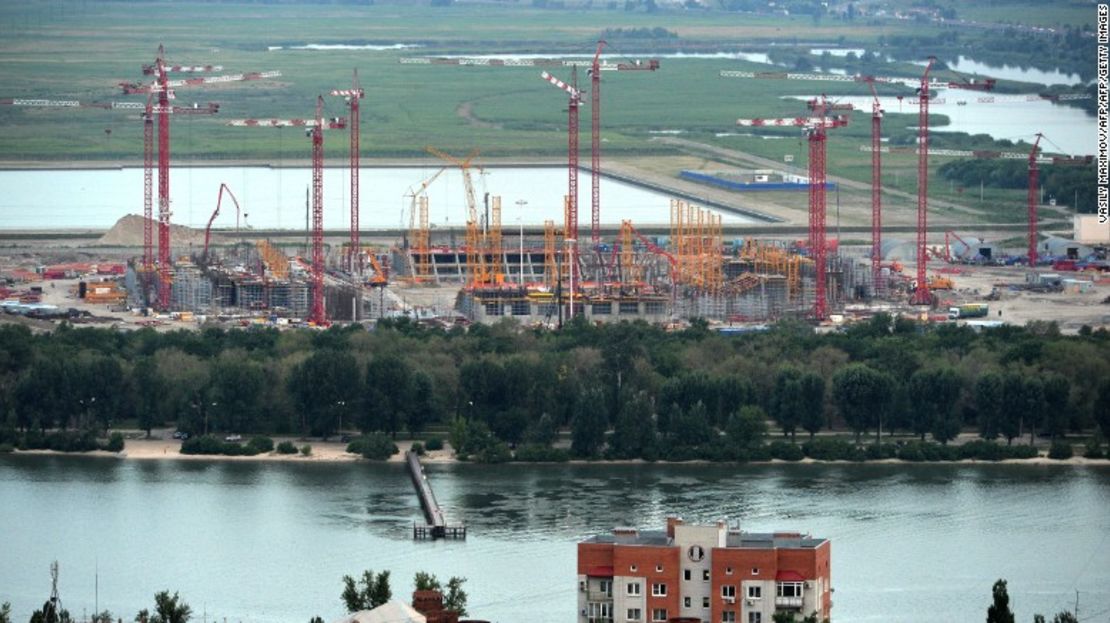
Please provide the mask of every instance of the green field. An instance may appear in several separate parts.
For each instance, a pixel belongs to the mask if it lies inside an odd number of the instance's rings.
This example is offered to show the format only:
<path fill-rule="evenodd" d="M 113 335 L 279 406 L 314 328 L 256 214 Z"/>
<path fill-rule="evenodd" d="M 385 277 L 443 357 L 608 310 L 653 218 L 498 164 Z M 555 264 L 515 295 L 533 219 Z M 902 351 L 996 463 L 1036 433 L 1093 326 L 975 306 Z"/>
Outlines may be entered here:
<path fill-rule="evenodd" d="M 643 58 L 665 45 L 697 50 L 759 49 L 777 41 L 868 46 L 884 35 L 937 33 L 935 25 L 892 20 L 872 22 L 695 11 L 647 13 L 618 10 L 548 10 L 507 6 L 361 6 L 208 3 L 10 2 L 0 6 L 0 97 L 71 99 L 87 101 L 143 101 L 143 96 L 120 94 L 116 82 L 141 80 L 140 64 L 152 62 L 158 44 L 165 44 L 170 63 L 224 65 L 224 73 L 280 69 L 279 80 L 177 89 L 177 104 L 217 101 L 223 106 L 218 116 L 179 116 L 172 121 L 174 160 L 263 160 L 288 163 L 306 161 L 310 146 L 300 129 L 232 129 L 224 124 L 230 118 L 307 117 L 313 113 L 315 95 L 350 85 L 351 70 L 357 67 L 367 95 L 362 107 L 362 145 L 364 157 L 387 159 L 423 156 L 426 144 L 459 154 L 478 147 L 485 158 L 564 158 L 567 97 L 540 79 L 538 68 L 490 68 L 399 64 L 401 56 L 511 52 L 589 54 L 605 28 L 667 28 L 677 39 L 613 41 L 615 53 Z M 746 137 L 716 137 L 717 133 L 733 131 L 736 117 L 804 116 L 801 102 L 781 100 L 782 96 L 817 92 L 815 84 L 831 96 L 865 94 L 857 84 L 721 79 L 720 69 L 766 70 L 768 66 L 728 59 L 664 58 L 658 72 L 605 72 L 603 79 L 603 136 L 606 158 L 675 154 L 674 149 L 650 140 L 658 130 L 682 130 L 686 138 L 781 160 L 783 148 L 793 150 L 796 165 L 805 165 L 805 144 L 799 139 L 772 141 Z M 32 109 L 0 105 L 0 160 L 141 161 L 141 121 L 132 113 L 92 110 Z M 838 130 L 830 143 L 830 173 L 868 181 L 870 156 L 857 150 L 868 142 L 868 115 L 856 112 L 850 127 Z M 913 157 L 888 157 L 885 184 L 911 192 L 916 188 Z M 305 44 L 418 44 L 420 49 L 321 51 L 287 49 Z M 989 211 L 1003 215 L 1023 197 L 1019 191 L 994 191 L 986 196 Z M 327 156 L 338 159 L 346 157 L 346 132 L 329 133 Z M 956 189 L 939 179 L 930 185 L 937 198 L 966 199 Z M 914 116 L 888 115 L 887 128 L 912 126 Z M 588 151 L 589 101 L 582 109 L 582 148 Z M 343 100 L 328 97 L 327 115 L 344 115 Z M 978 8 L 977 19 L 1003 16 L 991 7 Z M 1077 19 L 1078 10 L 1066 9 L 1060 19 Z M 911 66 L 895 65 L 889 71 L 918 71 Z M 569 70 L 555 72 L 569 80 Z"/>

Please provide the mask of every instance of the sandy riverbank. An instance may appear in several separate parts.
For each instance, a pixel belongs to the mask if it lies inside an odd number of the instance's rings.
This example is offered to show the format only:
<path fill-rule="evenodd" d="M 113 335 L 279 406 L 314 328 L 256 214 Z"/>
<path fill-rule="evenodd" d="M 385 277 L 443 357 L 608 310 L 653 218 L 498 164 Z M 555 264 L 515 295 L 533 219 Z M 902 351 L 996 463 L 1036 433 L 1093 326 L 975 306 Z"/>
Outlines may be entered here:
<path fill-rule="evenodd" d="M 139 460 L 259 461 L 268 462 L 334 463 L 365 461 L 360 456 L 346 452 L 346 444 L 339 442 L 307 442 L 293 438 L 274 438 L 275 445 L 284 441 L 291 441 L 299 448 L 306 444 L 312 447 L 311 455 L 294 454 L 284 455 L 273 452 L 251 456 L 189 455 L 179 453 L 180 441 L 160 439 L 134 439 L 126 441 L 124 451 L 117 454 L 103 451 L 76 454 L 44 450 L 16 451 L 18 455 L 64 455 Z M 912 462 L 893 458 L 862 462 L 846 461 L 825 461 L 807 458 L 796 461 L 773 460 L 745 463 L 747 465 L 812 464 L 902 465 L 968 465 L 995 464 L 1037 466 L 1081 466 L 1110 467 L 1110 458 L 1092 459 L 1076 456 L 1066 460 L 1055 460 L 1042 455 L 1031 459 L 1009 459 L 998 461 L 967 459 L 954 462 Z M 428 464 L 461 463 L 455 458 L 452 447 L 445 443 L 445 449 L 426 452 L 421 461 Z M 600 461 L 575 460 L 553 464 L 590 465 L 645 465 L 650 463 L 641 459 Z M 404 462 L 404 453 L 412 448 L 413 440 L 400 440 L 396 442 L 400 452 L 387 459 L 391 464 Z M 661 462 L 654 463 L 661 465 L 730 465 L 700 460 L 673 463 Z"/>

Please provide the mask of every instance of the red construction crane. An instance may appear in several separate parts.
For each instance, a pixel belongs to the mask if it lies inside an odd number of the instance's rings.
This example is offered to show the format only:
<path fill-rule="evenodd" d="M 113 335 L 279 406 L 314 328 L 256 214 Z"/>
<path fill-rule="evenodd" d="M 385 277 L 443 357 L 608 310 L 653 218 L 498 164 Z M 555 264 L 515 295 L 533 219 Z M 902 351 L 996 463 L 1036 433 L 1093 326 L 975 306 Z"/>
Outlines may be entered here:
<path fill-rule="evenodd" d="M 872 93 L 873 101 L 872 105 L 871 134 L 872 163 L 871 180 L 872 226 L 872 245 L 871 254 L 872 276 L 872 286 L 874 294 L 879 295 L 884 288 L 881 277 L 881 261 L 882 257 L 881 240 L 881 131 L 883 113 L 873 79 L 866 82 Z"/>
<path fill-rule="evenodd" d="M 589 70 L 591 78 L 591 230 L 591 242 L 596 249 L 600 242 L 600 151 L 601 87 L 600 76 L 602 71 L 611 70 L 641 70 L 654 71 L 659 68 L 659 61 L 655 59 L 625 63 L 602 63 L 600 59 L 603 47 L 607 45 L 606 41 L 600 39 Z"/>
<path fill-rule="evenodd" d="M 1039 143 L 1044 134 L 1038 133 L 1028 157 L 1028 192 L 1027 196 L 1028 208 L 1028 265 L 1032 270 L 1037 264 L 1037 257 L 1038 235 L 1037 231 L 1038 223 L 1037 207 L 1039 199 L 1038 194 L 1038 181 L 1039 173 L 1037 157 Z"/>
<path fill-rule="evenodd" d="M 241 209 L 238 201 L 226 183 L 221 183 L 218 194 L 217 204 L 205 228 L 205 238 L 203 254 L 203 263 L 207 265 L 211 226 L 215 219 L 219 214 L 223 196 L 225 191 L 234 203 L 236 210 L 236 230 L 238 233 L 240 219 Z"/>
<path fill-rule="evenodd" d="M 930 87 L 935 90 L 948 89 L 981 90 L 992 90 L 996 84 L 994 79 L 958 81 L 927 81 L 928 71 L 935 59 L 931 58 L 924 76 L 919 80 L 907 78 L 861 75 L 845 76 L 830 74 L 773 72 L 753 72 L 726 70 L 719 72 L 722 77 L 838 82 L 867 83 L 872 95 L 872 170 L 871 174 L 872 190 L 872 276 L 874 291 L 879 292 L 882 286 L 881 278 L 881 120 L 883 115 L 875 85 L 886 84 L 914 87 L 927 94 Z M 831 104 L 812 99 L 806 102 L 811 111 L 824 104 L 826 110 L 852 110 L 851 104 Z M 919 225 L 923 224 L 922 205 L 919 192 Z M 979 101 L 1002 99 L 992 96 L 979 98 Z M 1057 99 L 1072 99 L 1073 96 L 1057 96 Z M 920 239 L 924 232 L 919 232 Z M 927 102 L 921 105 L 929 106 Z"/>
<path fill-rule="evenodd" d="M 154 116 L 167 117 L 171 114 L 182 115 L 203 115 L 218 114 L 220 104 L 211 102 L 204 104 L 195 103 L 190 106 L 174 106 L 153 103 L 154 93 L 148 95 L 147 103 L 133 102 L 91 102 L 75 100 L 63 100 L 20 98 L 0 99 L 0 105 L 47 108 L 128 111 L 139 111 L 143 124 L 144 166 L 144 189 L 143 200 L 144 234 L 143 257 L 140 272 L 142 276 L 144 297 L 149 303 L 150 277 L 154 274 L 153 241 L 153 164 Z"/>
<path fill-rule="evenodd" d="M 814 117 L 771 119 L 737 119 L 737 125 L 755 127 L 804 127 L 807 135 L 809 150 L 808 172 L 809 176 L 809 216 L 808 239 L 815 266 L 815 295 L 813 317 L 820 322 L 827 317 L 826 272 L 827 260 L 826 207 L 826 181 L 827 177 L 826 160 L 827 129 L 846 126 L 848 122 L 847 116 L 825 116 L 825 99 L 823 95 L 816 109 L 818 116 Z"/>
<path fill-rule="evenodd" d="M 424 64 L 492 67 L 587 67 L 591 78 L 591 233 L 592 244 L 596 247 L 600 240 L 600 142 L 601 96 L 600 79 L 601 71 L 654 71 L 660 68 L 659 59 L 631 60 L 624 62 L 609 62 L 601 58 L 602 49 L 608 45 L 606 41 L 599 40 L 592 60 L 558 59 L 545 58 L 505 59 L 474 57 L 426 57 L 400 58 L 401 64 Z"/>
<path fill-rule="evenodd" d="M 348 103 L 349 111 L 350 139 L 350 246 L 348 250 L 347 265 L 352 274 L 360 274 L 362 269 L 360 247 L 360 222 L 359 211 L 360 207 L 359 190 L 360 155 L 360 101 L 364 96 L 364 91 L 359 85 L 357 69 L 354 69 L 352 88 L 332 90 L 329 95 L 344 97 Z"/>
<path fill-rule="evenodd" d="M 170 307 L 171 292 L 170 229 L 171 208 L 170 203 L 170 113 L 172 109 L 168 100 L 174 98 L 173 88 L 183 86 L 194 86 L 278 77 L 281 73 L 276 71 L 169 80 L 168 73 L 179 70 L 188 73 L 215 70 L 221 66 L 209 65 L 168 65 L 164 58 L 164 47 L 160 44 L 154 64 L 142 66 L 142 72 L 146 75 L 154 75 L 153 83 L 140 83 L 122 82 L 118 84 L 125 94 L 149 94 L 158 100 L 154 106 L 149 99 L 146 108 L 147 116 L 157 116 L 158 134 L 158 237 L 159 241 L 158 282 L 158 308 L 165 311 Z M 148 133 L 154 129 L 144 127 L 144 193 L 149 186 L 150 168 L 145 166 L 152 161 L 153 140 L 148 141 Z M 144 269 L 150 269 L 152 236 L 144 229 Z M 148 219 L 143 227 L 151 227 Z"/>
<path fill-rule="evenodd" d="M 932 301 L 926 276 L 927 254 L 927 211 L 928 151 L 929 84 L 928 75 L 936 60 L 935 56 L 930 56 L 921 80 L 918 92 L 919 107 L 918 136 L 918 182 L 916 268 L 916 287 L 910 302 L 919 305 L 930 305 Z"/>
<path fill-rule="evenodd" d="M 293 127 L 304 127 L 312 143 L 312 158 L 311 221 L 312 235 L 312 297 L 309 317 L 309 321 L 321 326 L 328 324 L 324 303 L 324 273 L 325 269 L 323 245 L 323 129 L 346 129 L 347 121 L 344 117 L 323 118 L 323 97 L 318 95 L 314 119 L 241 119 L 228 121 L 227 125 L 237 127 L 270 128 Z"/>
<path fill-rule="evenodd" d="M 573 308 L 573 284 L 578 271 L 578 180 L 579 112 L 581 101 L 581 93 L 577 87 L 577 69 L 572 67 L 572 84 L 568 84 L 546 72 L 542 72 L 541 77 L 569 95 L 568 106 L 568 189 L 565 214 L 564 238 L 570 246 L 568 258 L 570 265 L 569 274 L 572 292 L 571 296 Z"/>

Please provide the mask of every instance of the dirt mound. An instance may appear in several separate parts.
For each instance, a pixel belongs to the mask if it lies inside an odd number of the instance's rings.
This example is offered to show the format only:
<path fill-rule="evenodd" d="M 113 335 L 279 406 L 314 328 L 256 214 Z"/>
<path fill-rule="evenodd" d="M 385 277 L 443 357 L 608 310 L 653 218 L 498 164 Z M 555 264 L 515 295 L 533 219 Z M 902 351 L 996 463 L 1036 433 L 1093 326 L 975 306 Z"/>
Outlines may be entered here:
<path fill-rule="evenodd" d="M 120 246 L 142 246 L 144 241 L 144 218 L 140 215 L 127 215 L 118 220 L 112 228 L 108 231 L 97 241 L 97 245 Z M 183 247 L 204 247 L 204 231 L 183 226 L 170 224 L 171 243 L 174 248 Z M 157 246 L 157 222 L 153 226 L 154 242 Z M 212 238 L 213 245 L 220 242 L 220 237 L 214 234 Z"/>

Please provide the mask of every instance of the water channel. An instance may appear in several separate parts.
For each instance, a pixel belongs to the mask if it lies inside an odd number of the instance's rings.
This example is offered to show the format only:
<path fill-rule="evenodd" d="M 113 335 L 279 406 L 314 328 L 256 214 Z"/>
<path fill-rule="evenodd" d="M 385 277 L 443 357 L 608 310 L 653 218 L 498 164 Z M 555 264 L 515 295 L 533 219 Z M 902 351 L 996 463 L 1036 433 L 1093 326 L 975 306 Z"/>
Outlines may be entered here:
<path fill-rule="evenodd" d="M 62 222 L 68 228 L 110 228 L 122 215 L 142 213 L 142 171 L 139 167 L 93 170 L 0 170 L 0 229 L 56 228 Z M 249 227 L 297 229 L 305 228 L 305 193 L 311 181 L 310 168 L 234 167 L 176 167 L 170 180 L 174 224 L 204 228 L 216 204 L 220 184 L 225 182 L 239 200 Z M 482 210 L 485 193 L 502 197 L 502 225 L 509 230 L 520 221 L 526 226 L 541 226 L 547 218 L 561 225 L 568 173 L 565 167 L 485 168 L 485 174 L 473 174 L 478 210 Z M 362 168 L 360 176 L 360 222 L 364 229 L 408 227 L 412 192 L 441 169 L 437 166 L 420 167 Z M 611 178 L 602 178 L 603 222 L 617 224 L 628 218 L 638 225 L 668 225 L 671 196 Z M 465 224 L 466 202 L 461 172 L 451 167 L 427 188 L 431 227 L 461 227 Z M 348 172 L 346 168 L 327 168 L 324 177 L 324 228 L 346 228 L 349 224 Z M 589 171 L 579 172 L 579 223 L 589 227 L 590 186 Z M 237 222 L 234 206 L 226 198 L 214 227 L 234 228 Z M 723 223 L 751 223 L 755 219 L 724 212 Z"/>
<path fill-rule="evenodd" d="M 472 616 L 500 622 L 566 623 L 575 619 L 575 543 L 619 524 L 658 529 L 670 513 L 692 520 L 738 519 L 747 530 L 799 530 L 832 539 L 834 619 L 837 623 L 971 621 L 984 619 L 993 580 L 1006 577 L 1018 621 L 1031 621 L 1034 612 L 1053 613 L 1073 605 L 1078 589 L 1082 610 L 1101 622 L 1110 610 L 1110 468 L 1011 465 L 527 466 L 432 465 L 427 472 L 451 521 L 465 521 L 471 532 L 467 542 L 412 542 L 410 525 L 422 515 L 401 465 L 154 461 L 31 456 L 0 456 L 0 601 L 12 601 L 15 621 L 23 620 L 49 596 L 49 563 L 60 560 L 62 602 L 72 613 L 92 612 L 99 578 L 99 605 L 128 620 L 162 588 L 180 591 L 200 619 L 272 623 L 307 620 L 317 614 L 329 622 L 341 616 L 340 577 L 367 569 L 392 570 L 394 596 L 407 595 L 416 569 L 467 577 Z"/>

